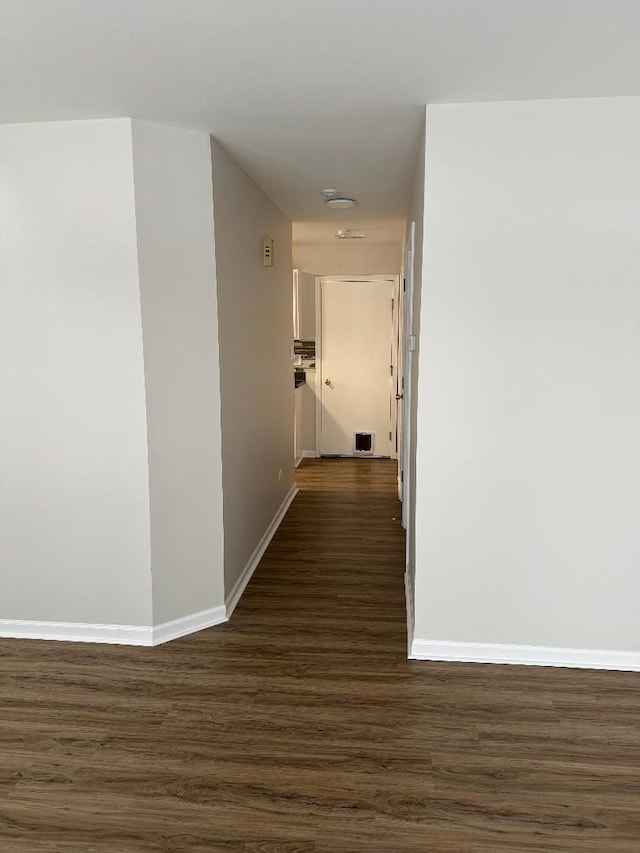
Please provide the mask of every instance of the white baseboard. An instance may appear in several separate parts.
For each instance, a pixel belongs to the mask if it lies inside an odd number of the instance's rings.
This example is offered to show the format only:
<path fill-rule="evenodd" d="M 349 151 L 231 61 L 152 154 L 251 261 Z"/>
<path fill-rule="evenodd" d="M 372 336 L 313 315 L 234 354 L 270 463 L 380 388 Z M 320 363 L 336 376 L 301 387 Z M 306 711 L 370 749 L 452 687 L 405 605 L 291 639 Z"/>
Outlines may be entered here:
<path fill-rule="evenodd" d="M 8 620 L 2 619 L 0 623 L 0 638 L 15 638 L 116 644 L 146 646 L 154 645 L 153 629 L 149 626 L 114 625 L 22 620 Z"/>
<path fill-rule="evenodd" d="M 0 619 L 0 638 L 27 639 L 101 643 L 143 646 L 155 646 L 227 621 L 235 608 L 244 590 L 297 492 L 298 488 L 293 486 L 281 505 L 223 606 L 208 609 L 154 626 L 139 626 Z"/>
<path fill-rule="evenodd" d="M 316 451 L 304 450 L 300 452 L 302 454 L 295 460 L 295 467 L 297 468 L 305 458 L 316 458 Z"/>
<path fill-rule="evenodd" d="M 407 564 L 405 571 L 404 579 L 405 583 L 405 597 L 406 607 L 407 629 L 407 645 L 408 657 L 411 657 L 412 648 L 414 640 L 414 628 L 413 603 L 414 601 L 411 575 L 409 566 Z"/>
<path fill-rule="evenodd" d="M 230 618 L 263 555 L 297 493 L 299 489 L 294 484 L 285 498 L 257 546 L 225 601 L 226 607 L 226 619 Z"/>
<path fill-rule="evenodd" d="M 102 643 L 142 646 L 154 646 L 227 621 L 225 606 L 221 606 L 183 617 L 155 626 L 139 626 L 18 620 L 0 620 L 0 638 L 51 640 L 58 641 Z"/>
<path fill-rule="evenodd" d="M 410 659 L 419 660 L 525 665 L 631 671 L 640 671 L 640 652 L 562 648 L 502 644 L 451 642 L 413 639 L 409 655 Z"/>
<path fill-rule="evenodd" d="M 154 626 L 153 631 L 153 645 L 155 646 L 204 629 L 226 622 L 227 618 L 225 606 L 220 606 L 192 614 Z"/>

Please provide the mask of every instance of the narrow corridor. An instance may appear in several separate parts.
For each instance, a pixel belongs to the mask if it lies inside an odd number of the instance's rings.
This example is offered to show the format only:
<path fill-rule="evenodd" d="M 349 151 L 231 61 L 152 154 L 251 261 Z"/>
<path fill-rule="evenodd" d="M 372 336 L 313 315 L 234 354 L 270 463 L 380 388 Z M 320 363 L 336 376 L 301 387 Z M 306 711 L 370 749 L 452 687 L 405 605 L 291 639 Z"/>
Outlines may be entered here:
<path fill-rule="evenodd" d="M 0 640 L 0 849 L 5 853 L 353 853 L 544 851 L 637 853 L 640 834 L 640 741 L 637 724 L 638 692 L 633 674 L 407 661 L 403 581 L 404 543 L 393 462 L 382 460 L 305 460 L 297 473 L 300 490 L 230 622 L 153 649 L 34 641 Z"/>

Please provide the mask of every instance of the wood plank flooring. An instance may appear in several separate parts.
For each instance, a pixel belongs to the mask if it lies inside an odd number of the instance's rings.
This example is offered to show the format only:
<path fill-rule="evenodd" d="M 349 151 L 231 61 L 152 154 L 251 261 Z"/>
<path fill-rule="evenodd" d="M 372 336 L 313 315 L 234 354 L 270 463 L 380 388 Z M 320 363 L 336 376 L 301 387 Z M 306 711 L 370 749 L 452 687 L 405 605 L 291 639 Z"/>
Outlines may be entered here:
<path fill-rule="evenodd" d="M 640 851 L 640 675 L 627 673 L 407 661 L 403 583 L 404 543 L 392 461 L 307 459 L 297 471 L 301 489 L 230 622 L 154 649 L 0 640 L 0 852 L 9 853 L 345 853 L 563 851 L 633 853 Z"/>

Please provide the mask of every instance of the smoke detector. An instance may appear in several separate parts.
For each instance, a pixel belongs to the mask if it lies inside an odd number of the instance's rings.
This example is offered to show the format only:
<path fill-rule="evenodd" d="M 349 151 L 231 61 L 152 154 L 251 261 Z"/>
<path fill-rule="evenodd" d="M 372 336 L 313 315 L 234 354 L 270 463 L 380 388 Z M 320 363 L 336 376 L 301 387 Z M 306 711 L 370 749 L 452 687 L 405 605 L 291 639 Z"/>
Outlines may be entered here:
<path fill-rule="evenodd" d="M 367 236 L 361 232 L 357 232 L 350 229 L 341 228 L 337 230 L 335 236 L 339 239 L 363 239 Z"/>
<path fill-rule="evenodd" d="M 325 197 L 325 206 L 332 209 L 344 209 L 353 207 L 358 203 L 353 199 L 342 195 L 338 189 L 328 188 L 321 191 Z"/>

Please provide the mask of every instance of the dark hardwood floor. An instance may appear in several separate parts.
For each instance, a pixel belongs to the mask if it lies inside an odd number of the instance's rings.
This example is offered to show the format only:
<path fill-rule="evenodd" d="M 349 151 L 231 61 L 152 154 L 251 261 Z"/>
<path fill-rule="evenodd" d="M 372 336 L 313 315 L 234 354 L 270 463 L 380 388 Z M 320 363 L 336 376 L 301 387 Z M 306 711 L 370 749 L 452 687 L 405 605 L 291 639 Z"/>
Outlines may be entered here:
<path fill-rule="evenodd" d="M 403 583 L 404 541 L 391 461 L 358 460 L 306 460 L 297 473 L 301 489 L 230 622 L 154 649 L 0 640 L 0 852 L 5 853 L 289 853 L 535 851 L 640 852 L 640 675 L 628 673 L 407 661 Z"/>

